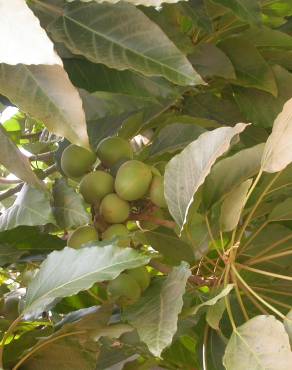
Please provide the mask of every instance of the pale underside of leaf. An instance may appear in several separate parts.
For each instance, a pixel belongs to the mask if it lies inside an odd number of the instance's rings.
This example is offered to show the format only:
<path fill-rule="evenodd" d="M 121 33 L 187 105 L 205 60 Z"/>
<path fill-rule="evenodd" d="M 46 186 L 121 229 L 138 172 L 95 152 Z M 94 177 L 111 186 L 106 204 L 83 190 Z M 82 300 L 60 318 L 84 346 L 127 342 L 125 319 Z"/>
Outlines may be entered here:
<path fill-rule="evenodd" d="M 25 182 L 29 184 L 38 188 L 45 189 L 44 184 L 37 177 L 32 170 L 29 161 L 20 151 L 17 147 L 10 139 L 0 124 L 0 146 L 1 150 L 0 163 L 7 169 L 12 173 Z"/>
<path fill-rule="evenodd" d="M 286 166 L 292 162 L 292 152 L 291 148 L 292 136 L 292 99 L 289 99 L 284 105 L 282 112 L 279 114 L 274 122 L 272 132 L 267 141 L 265 146 L 263 155 L 262 160 L 262 170 L 266 172 L 272 173 L 277 172 L 283 170 Z"/>
<path fill-rule="evenodd" d="M 101 63 L 119 70 L 131 69 L 148 76 L 162 76 L 171 81 L 180 85 L 204 84 L 204 82 L 187 59 L 157 25 L 144 15 L 142 11 L 130 4 L 120 2 L 114 6 L 108 3 L 98 4 L 91 2 L 87 4 L 73 4 L 69 6 L 65 13 L 49 25 L 49 30 L 55 40 L 62 42 L 75 54 L 81 54 L 94 63 Z"/>
<path fill-rule="evenodd" d="M 164 179 L 165 191 L 165 196 L 170 212 L 182 231 L 187 219 L 189 209 L 194 200 L 194 196 L 199 187 L 203 184 L 206 177 L 209 173 L 213 164 L 215 163 L 216 159 L 227 151 L 234 136 L 240 133 L 246 128 L 248 124 L 243 123 L 239 123 L 233 127 L 223 127 L 204 133 L 196 140 L 187 146 L 182 152 L 171 159 L 166 168 Z"/>
<path fill-rule="evenodd" d="M 288 335 L 285 331 L 283 324 L 272 316 L 259 315 L 255 317 L 236 329 L 233 333 L 227 345 L 223 361 L 226 370 L 245 370 L 249 369 L 256 370 L 292 370 L 292 355 Z"/>
<path fill-rule="evenodd" d="M 4 63 L 13 65 L 20 64 L 24 64 L 28 65 L 33 64 L 63 65 L 61 60 L 54 50 L 54 45 L 41 27 L 38 19 L 28 7 L 25 0 L 0 0 L 0 12 L 1 16 L 0 31 L 2 42 L 4 41 L 4 46 L 2 43 L 0 50 L 0 63 Z"/>
<path fill-rule="evenodd" d="M 104 247 L 88 247 L 77 250 L 67 247 L 61 251 L 53 251 L 42 264 L 39 272 L 28 288 L 24 313 L 27 314 L 35 312 L 41 312 L 57 298 L 69 296 L 90 288 L 94 283 L 113 279 L 119 275 L 123 270 L 140 266 L 146 264 L 150 258 L 130 248 L 120 248 L 114 245 L 108 245 Z"/>
<path fill-rule="evenodd" d="M 16 66 L 12 66 L 5 64 L 0 64 L 0 93 L 4 95 L 24 112 L 36 119 L 42 121 L 50 131 L 58 135 L 66 137 L 70 141 L 75 144 L 87 147 L 89 146 L 84 112 L 81 99 L 77 91 L 70 81 L 67 74 L 64 69 L 60 66 L 39 65 L 27 66 L 20 64 Z"/>
<path fill-rule="evenodd" d="M 157 281 L 148 289 L 140 300 L 125 312 L 125 317 L 137 330 L 142 341 L 146 343 L 151 353 L 156 356 L 159 357 L 164 348 L 171 344 L 172 339 L 177 329 L 178 315 L 181 311 L 183 304 L 182 298 L 184 293 L 187 280 L 191 274 L 187 264 L 183 262 L 179 267 L 175 267 L 164 281 Z"/>

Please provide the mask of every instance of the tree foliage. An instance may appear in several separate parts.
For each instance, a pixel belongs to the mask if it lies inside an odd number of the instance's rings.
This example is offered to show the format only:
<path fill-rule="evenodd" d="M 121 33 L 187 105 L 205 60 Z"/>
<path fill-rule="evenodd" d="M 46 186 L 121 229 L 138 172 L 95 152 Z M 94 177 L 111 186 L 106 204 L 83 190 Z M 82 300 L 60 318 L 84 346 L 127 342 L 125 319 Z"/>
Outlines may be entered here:
<path fill-rule="evenodd" d="M 0 0 L 1 30 L 0 71 L 0 292 L 0 369 L 47 369 L 94 370 L 116 369 L 225 370 L 258 369 L 291 370 L 292 264 L 292 73 L 292 3 L 288 0 L 192 0 L 185 1 L 137 0 L 26 0 Z"/>

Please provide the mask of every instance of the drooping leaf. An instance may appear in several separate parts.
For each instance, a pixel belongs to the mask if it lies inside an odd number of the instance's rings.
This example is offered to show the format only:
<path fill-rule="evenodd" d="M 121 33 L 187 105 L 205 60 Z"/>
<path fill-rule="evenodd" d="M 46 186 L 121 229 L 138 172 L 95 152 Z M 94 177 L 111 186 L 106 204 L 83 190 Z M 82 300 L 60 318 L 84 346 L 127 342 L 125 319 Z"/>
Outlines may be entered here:
<path fill-rule="evenodd" d="M 194 124 L 188 124 L 172 123 L 163 128 L 159 133 L 155 139 L 154 139 L 150 148 L 150 155 L 160 155 L 166 152 L 173 152 L 183 148 L 192 141 L 198 138 L 198 136 L 205 132 L 205 129 L 201 127 Z"/>
<path fill-rule="evenodd" d="M 262 170 L 266 172 L 274 173 L 283 170 L 292 160 L 292 153 L 290 149 L 290 142 L 292 138 L 292 98 L 285 103 L 282 111 L 277 117 L 274 123 L 272 132 L 267 141 L 265 146 L 263 155 L 262 160 Z"/>
<path fill-rule="evenodd" d="M 212 0 L 213 2 L 224 6 L 232 10 L 239 18 L 252 24 L 256 24 L 260 23 L 261 19 L 261 15 L 260 2 L 257 0 Z"/>
<path fill-rule="evenodd" d="M 33 172 L 31 168 L 30 164 L 28 160 L 20 151 L 17 147 L 10 139 L 4 129 L 0 126 L 0 146 L 1 150 L 0 163 L 6 167 L 10 172 L 14 174 L 25 182 L 29 184 L 38 188 L 45 189 L 44 185 L 37 177 Z"/>
<path fill-rule="evenodd" d="M 65 179 L 60 179 L 55 182 L 53 189 L 53 196 L 54 200 L 53 207 L 53 211 L 58 225 L 63 229 L 68 229 L 75 228 L 82 225 L 87 224 L 90 220 L 90 215 L 86 210 L 84 201 L 81 195 L 76 193 L 73 188 L 68 185 Z"/>
<path fill-rule="evenodd" d="M 236 78 L 234 69 L 232 64 L 229 59 L 219 48 L 212 44 L 206 43 L 200 43 L 195 49 L 193 53 L 188 57 L 196 69 L 202 77 L 212 77 L 217 76 L 222 77 L 226 79 L 234 79 Z"/>
<path fill-rule="evenodd" d="M 5 64 L 0 64 L 0 93 L 8 97 L 8 99 L 20 108 L 20 110 L 28 114 L 34 118 L 43 122 L 52 133 L 65 137 L 73 143 L 83 146 L 88 147 L 88 140 L 86 128 L 85 118 L 80 97 L 72 84 L 63 68 L 57 65 L 52 66 L 48 65 L 33 65 L 27 66 L 20 64 L 13 66 Z"/>
<path fill-rule="evenodd" d="M 49 31 L 55 40 L 64 43 L 74 54 L 81 54 L 94 63 L 100 63 L 119 70 L 131 69 L 149 76 L 162 76 L 179 85 L 185 85 L 203 83 L 202 79 L 194 70 L 186 58 L 175 46 L 158 27 L 155 23 L 151 22 L 138 8 L 122 2 L 114 5 L 105 3 L 101 4 L 91 2 L 87 4 L 71 4 L 62 15 L 49 25 Z M 84 37 L 91 42 L 84 42 Z"/>
<path fill-rule="evenodd" d="M 186 310 L 185 313 L 187 315 L 194 315 L 198 313 L 201 308 L 205 307 L 212 306 L 218 302 L 221 299 L 228 295 L 233 288 L 234 286 L 233 284 L 229 284 L 217 294 L 213 297 L 200 304 L 197 305 Z"/>
<path fill-rule="evenodd" d="M 264 147 L 264 144 L 260 144 L 253 147 L 240 151 L 231 157 L 225 158 L 214 165 L 209 176 L 206 179 L 203 190 L 203 202 L 205 209 L 209 208 L 216 202 L 221 200 L 223 196 L 230 192 L 249 178 L 253 177 L 259 172 L 261 164 L 261 160 Z"/>
<path fill-rule="evenodd" d="M 178 315 L 181 311 L 183 303 L 182 297 L 185 291 L 186 282 L 191 273 L 187 264 L 183 262 L 179 267 L 174 267 L 172 271 L 165 280 L 161 279 L 154 282 L 137 303 L 129 307 L 125 312 L 125 317 L 137 330 L 141 340 L 146 343 L 151 353 L 156 356 L 159 357 L 163 349 L 169 346 L 177 329 L 177 325 Z"/>
<path fill-rule="evenodd" d="M 31 187 L 27 185 L 24 185 L 18 195 L 15 201 L 11 207 L 7 209 L 1 214 L 0 219 L 0 231 L 4 231 L 12 229 L 22 225 L 28 226 L 45 225 L 50 223 L 54 224 L 55 222 L 50 204 L 50 197 L 48 193 Z"/>
<path fill-rule="evenodd" d="M 5 47 L 1 47 L 0 52 L 0 63 L 15 65 L 20 63 L 28 65 L 33 64 L 45 64 L 52 65 L 57 64 L 62 66 L 62 61 L 57 55 L 54 50 L 53 44 L 44 31 L 40 26 L 39 20 L 35 17 L 33 13 L 26 4 L 25 0 L 11 0 L 9 1 L 1 0 L 0 5 L 2 22 L 0 24 L 0 33 L 3 40 L 8 40 L 10 41 L 5 43 Z"/>
<path fill-rule="evenodd" d="M 196 140 L 190 144 L 179 154 L 172 158 L 167 165 L 164 178 L 165 182 L 165 195 L 169 210 L 175 220 L 181 229 L 186 221 L 189 208 L 193 202 L 195 193 L 205 180 L 210 171 L 212 166 L 218 157 L 228 150 L 232 138 L 243 131 L 248 124 L 240 123 L 233 127 L 223 127 L 204 133 Z"/>
<path fill-rule="evenodd" d="M 283 324 L 272 316 L 259 315 L 253 318 L 235 330 L 232 335 L 227 345 L 223 360 L 226 370 L 244 370 L 248 369 L 259 370 L 267 369 L 272 370 L 286 370 L 291 367 L 292 359 L 292 354 L 287 333 L 285 331 Z"/>
<path fill-rule="evenodd" d="M 206 315 L 206 320 L 210 327 L 218 331 L 220 322 L 226 308 L 225 300 L 221 298 L 219 301 L 218 301 L 213 305 L 209 307 L 208 307 Z"/>
<path fill-rule="evenodd" d="M 69 296 L 90 288 L 94 283 L 106 280 L 111 280 L 118 276 L 124 270 L 144 265 L 149 261 L 148 257 L 130 248 L 120 248 L 114 245 L 108 245 L 106 246 L 88 247 L 77 250 L 67 247 L 61 251 L 53 251 L 42 264 L 38 273 L 28 288 L 24 310 L 24 314 L 35 312 L 41 312 L 57 298 Z"/>
<path fill-rule="evenodd" d="M 244 206 L 247 193 L 252 183 L 251 178 L 241 184 L 227 195 L 224 200 L 221 207 L 220 219 L 221 231 L 231 231 L 238 225 L 240 218 L 241 213 Z"/>

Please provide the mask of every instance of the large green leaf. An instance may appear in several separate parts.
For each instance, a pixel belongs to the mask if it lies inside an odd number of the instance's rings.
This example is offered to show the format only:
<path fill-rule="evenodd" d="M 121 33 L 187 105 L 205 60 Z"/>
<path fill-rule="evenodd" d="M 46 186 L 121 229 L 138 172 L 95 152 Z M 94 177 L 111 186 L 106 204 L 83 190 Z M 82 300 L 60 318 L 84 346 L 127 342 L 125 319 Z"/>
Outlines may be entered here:
<path fill-rule="evenodd" d="M 64 43 L 74 54 L 81 54 L 94 63 L 100 63 L 119 70 L 131 69 L 149 76 L 162 76 L 175 83 L 182 85 L 197 84 L 203 82 L 201 78 L 194 70 L 186 58 L 154 23 L 149 20 L 139 9 L 129 4 L 121 3 L 113 5 L 104 3 L 99 5 L 93 2 L 86 4 L 71 4 L 57 20 L 49 25 L 49 30 L 55 40 Z"/>
<path fill-rule="evenodd" d="M 88 247 L 77 250 L 67 247 L 61 251 L 53 251 L 41 265 L 40 270 L 28 288 L 24 310 L 24 314 L 35 312 L 41 312 L 57 298 L 69 296 L 90 288 L 94 283 L 106 280 L 111 280 L 118 276 L 123 270 L 145 265 L 150 258 L 130 248 L 120 248 L 114 245 L 108 245 L 106 246 Z"/>
<path fill-rule="evenodd" d="M 286 201 L 280 202 L 279 202 L 269 215 L 268 220 L 269 218 L 269 221 L 291 220 L 292 220 L 292 198 L 288 198 L 284 200 Z"/>
<path fill-rule="evenodd" d="M 31 187 L 27 185 L 24 185 L 12 206 L 3 212 L 0 217 L 0 231 L 4 231 L 12 229 L 22 225 L 32 226 L 41 225 L 45 225 L 50 223 L 54 224 L 55 222 L 50 204 L 50 197 L 48 193 L 39 190 Z"/>
<path fill-rule="evenodd" d="M 20 63 L 29 65 L 32 64 L 58 64 L 62 66 L 62 62 L 61 60 L 54 51 L 53 44 L 44 31 L 40 26 L 39 20 L 35 17 L 33 13 L 26 4 L 25 0 L 8 0 L 10 1 L 1 0 L 0 2 L 2 22 L 0 24 L 0 33 L 3 40 L 9 40 L 9 42 L 5 42 L 5 47 L 2 47 L 0 51 L 0 63 L 5 63 L 15 65 Z"/>
<path fill-rule="evenodd" d="M 260 1 L 256 0 L 212 0 L 213 2 L 224 6 L 232 10 L 239 18 L 252 24 L 257 23 L 255 24 L 260 23 L 261 19 Z"/>
<path fill-rule="evenodd" d="M 25 182 L 31 185 L 39 188 L 44 189 L 44 185 L 43 184 L 32 171 L 30 164 L 27 158 L 22 154 L 14 143 L 10 139 L 4 129 L 0 126 L 0 146 L 1 150 L 0 163 L 6 167 L 10 172 L 14 174 Z"/>
<path fill-rule="evenodd" d="M 218 45 L 230 59 L 234 67 L 237 78 L 233 83 L 249 87 L 254 87 L 261 90 L 266 91 L 277 97 L 277 85 L 272 71 L 270 67 L 252 43 L 240 37 L 231 37 L 221 41 Z"/>
<path fill-rule="evenodd" d="M 84 201 L 81 195 L 76 193 L 73 188 L 68 185 L 65 179 L 60 179 L 55 182 L 53 189 L 53 195 L 54 201 L 53 206 L 53 210 L 57 223 L 62 229 L 66 229 L 75 228 L 82 225 L 87 224 L 90 220 L 90 215 L 86 210 Z"/>
<path fill-rule="evenodd" d="M 152 354 L 159 357 L 163 349 L 169 346 L 177 329 L 177 325 L 178 315 L 181 311 L 183 304 L 182 298 L 185 291 L 186 283 L 188 278 L 191 274 L 187 264 L 183 262 L 179 267 L 175 267 L 165 280 L 163 279 L 156 280 L 137 303 L 129 307 L 125 312 L 125 317 L 137 330 L 141 340 L 146 343 L 149 349 Z"/>
<path fill-rule="evenodd" d="M 164 3 L 176 3 L 180 1 L 181 0 L 123 0 L 131 4 L 137 5 L 150 6 L 159 7 Z M 85 3 L 89 2 L 94 1 L 98 3 L 102 3 L 105 1 L 103 0 L 81 0 L 81 2 L 85 2 Z M 121 0 L 106 0 L 106 2 L 113 4 L 115 4 L 119 2 Z M 72 2 L 77 0 L 67 0 L 65 1 Z"/>
<path fill-rule="evenodd" d="M 272 316 L 262 315 L 253 318 L 241 326 L 234 331 L 227 345 L 223 361 L 226 370 L 244 370 L 248 369 L 259 370 L 269 369 L 270 370 L 287 370 L 291 368 L 292 360 L 292 354 L 287 333 L 285 332 L 284 325 Z"/>
<path fill-rule="evenodd" d="M 220 218 L 220 227 L 222 231 L 231 231 L 236 228 L 238 224 L 240 219 L 241 213 L 245 205 L 247 193 L 252 183 L 251 179 L 244 182 L 237 187 L 228 194 L 227 195 L 224 200 L 221 207 Z"/>
<path fill-rule="evenodd" d="M 243 37 L 253 42 L 254 45 L 261 48 L 279 48 L 288 50 L 292 50 L 292 37 L 289 35 L 283 32 L 266 27 L 262 26 L 263 27 L 253 27 L 249 29 L 243 33 Z"/>
<path fill-rule="evenodd" d="M 172 158 L 170 162 L 167 164 L 164 178 L 165 180 L 165 195 L 169 210 L 178 225 L 182 229 L 186 221 L 189 209 L 193 202 L 195 193 L 205 180 L 217 158 L 228 150 L 233 137 L 243 131 L 248 124 L 239 123 L 233 127 L 223 127 L 204 133 L 196 140 L 190 144 L 179 154 Z"/>
<path fill-rule="evenodd" d="M 263 155 L 262 160 L 262 171 L 273 173 L 283 170 L 286 166 L 292 162 L 292 153 L 290 149 L 290 144 L 292 137 L 292 98 L 285 103 L 285 104 L 281 113 L 277 117 L 274 123 L 272 132 L 267 141 L 265 146 Z"/>
<path fill-rule="evenodd" d="M 85 118 L 80 97 L 72 84 L 63 68 L 58 65 L 33 65 L 27 66 L 20 64 L 13 66 L 5 64 L 0 64 L 0 93 L 8 97 L 10 101 L 19 107 L 21 111 L 27 113 L 34 118 L 43 122 L 52 133 L 65 137 L 73 143 L 87 147 L 88 141 Z"/>
<path fill-rule="evenodd" d="M 21 251 L 10 245 L 1 243 L 0 246 L 0 266 L 3 266 L 7 264 L 15 263 L 25 252 L 26 251 Z"/>

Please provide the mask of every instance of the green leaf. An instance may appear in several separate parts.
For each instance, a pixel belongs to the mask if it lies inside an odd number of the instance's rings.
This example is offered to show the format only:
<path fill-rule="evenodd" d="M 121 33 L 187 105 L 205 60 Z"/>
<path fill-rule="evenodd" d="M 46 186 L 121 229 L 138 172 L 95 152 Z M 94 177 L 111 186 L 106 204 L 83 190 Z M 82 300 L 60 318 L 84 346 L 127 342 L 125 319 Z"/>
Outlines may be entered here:
<path fill-rule="evenodd" d="M 165 35 L 156 24 L 152 22 L 137 8 L 129 4 L 121 3 L 113 5 L 104 3 L 100 4 L 90 3 L 88 4 L 73 4 L 66 9 L 65 13 L 49 25 L 49 31 L 56 41 L 65 43 L 68 48 L 75 54 L 81 54 L 94 63 L 101 63 L 113 68 L 121 70 L 132 69 L 145 75 L 152 76 L 162 76 L 171 81 L 180 85 L 185 85 L 203 83 L 202 79 L 194 70 L 186 58 Z M 89 39 L 90 43 L 83 41 Z"/>
<path fill-rule="evenodd" d="M 55 52 L 53 44 L 44 31 L 40 26 L 39 20 L 35 17 L 33 13 L 26 4 L 24 0 L 1 1 L 1 15 L 5 21 L 0 23 L 0 33 L 3 40 L 9 40 L 0 51 L 0 63 L 4 63 L 13 65 L 20 64 L 44 64 L 55 65 L 57 64 L 62 66 L 62 62 Z"/>
<path fill-rule="evenodd" d="M 183 1 L 179 3 L 179 6 L 183 9 L 186 16 L 190 17 L 194 25 L 208 33 L 212 31 L 213 28 L 211 20 L 209 15 L 207 9 L 206 3 L 202 0 L 191 0 L 187 1 Z"/>
<path fill-rule="evenodd" d="M 57 65 L 52 66 L 40 65 L 35 65 L 27 66 L 20 64 L 13 66 L 5 64 L 0 64 L 0 94 L 7 96 L 9 100 L 19 107 L 21 111 L 25 112 L 34 118 L 43 122 L 50 131 L 58 135 L 63 136 L 73 143 L 83 146 L 88 147 L 88 139 L 85 118 L 80 97 L 72 84 L 63 68 Z"/>
<path fill-rule="evenodd" d="M 35 312 L 41 312 L 57 298 L 69 296 L 90 288 L 96 282 L 100 282 L 106 280 L 111 280 L 118 276 L 123 270 L 137 267 L 146 264 L 150 258 L 130 248 L 121 248 L 111 245 L 104 246 L 88 247 L 77 250 L 67 247 L 61 251 L 53 251 L 41 265 L 40 270 L 28 288 L 25 306 L 23 314 L 27 314 Z"/>
<path fill-rule="evenodd" d="M 244 32 L 243 33 L 243 37 L 247 40 L 251 41 L 254 45 L 260 48 L 279 48 L 287 50 L 292 50 L 292 37 L 289 35 L 283 32 L 263 26 L 261 27 L 253 27 Z"/>
<path fill-rule="evenodd" d="M 235 330 L 232 335 L 227 345 L 223 360 L 226 370 L 247 370 L 245 369 L 262 370 L 266 369 L 273 370 L 286 370 L 291 367 L 292 359 L 292 353 L 290 348 L 289 339 L 283 324 L 272 316 L 261 315 L 253 318 Z"/>
<path fill-rule="evenodd" d="M 159 7 L 164 3 L 176 3 L 180 1 L 181 0 L 124 0 L 127 2 L 131 4 L 138 5 L 142 5 L 148 7 L 150 6 Z M 103 0 L 80 0 L 81 2 L 85 2 L 85 3 L 89 2 L 94 1 L 97 3 L 102 3 L 105 1 Z M 114 4 L 118 3 L 119 0 L 107 0 L 108 3 Z M 65 0 L 68 2 L 72 2 L 77 0 Z"/>
<path fill-rule="evenodd" d="M 234 79 L 236 78 L 234 69 L 232 64 L 229 59 L 219 48 L 212 44 L 206 43 L 200 43 L 195 49 L 193 53 L 188 57 L 192 64 L 198 72 L 203 77 L 211 77 L 216 76 L 221 77 L 227 79 Z"/>
<path fill-rule="evenodd" d="M 206 130 L 200 126 L 193 124 L 179 123 L 179 117 L 178 119 L 178 123 L 173 123 L 166 126 L 160 130 L 158 134 L 153 141 L 150 150 L 149 154 L 152 156 L 156 155 L 160 155 L 166 152 L 174 152 L 185 147 L 188 144 L 199 137 Z"/>
<path fill-rule="evenodd" d="M 249 23 L 253 24 L 257 24 L 261 22 L 261 13 L 260 4 L 258 0 L 211 0 L 215 3 L 222 5 L 227 8 L 233 11 L 236 16 Z"/>
<path fill-rule="evenodd" d="M 242 150 L 230 157 L 223 159 L 214 165 L 209 176 L 206 179 L 203 189 L 203 204 L 205 209 L 209 208 L 215 203 L 221 200 L 223 196 L 232 191 L 243 182 L 254 176 L 259 172 L 261 164 L 261 160 L 264 147 L 264 144 L 260 144 L 250 148 Z"/>
<path fill-rule="evenodd" d="M 217 158 L 226 152 L 229 148 L 232 138 L 243 131 L 248 124 L 239 123 L 233 127 L 223 127 L 204 133 L 196 140 L 190 144 L 179 154 L 172 158 L 167 165 L 164 178 L 165 180 L 165 195 L 169 210 L 178 225 L 182 229 L 186 221 L 189 209 L 193 202 L 195 194 L 198 189 L 204 182 Z"/>
<path fill-rule="evenodd" d="M 54 200 L 53 207 L 53 212 L 57 222 L 58 226 L 63 229 L 68 229 L 75 228 L 82 225 L 87 224 L 90 220 L 90 215 L 86 210 L 84 201 L 81 195 L 76 193 L 73 188 L 68 185 L 65 179 L 60 179 L 55 182 L 53 189 L 53 196 Z"/>
<path fill-rule="evenodd" d="M 224 313 L 226 308 L 225 301 L 224 299 L 220 299 L 213 305 L 209 307 L 208 307 L 206 315 L 206 320 L 210 327 L 211 327 L 215 330 L 219 330 L 219 325 L 222 317 Z"/>
<path fill-rule="evenodd" d="M 11 141 L 6 132 L 0 124 L 0 142 L 1 152 L 0 163 L 10 172 L 14 174 L 25 182 L 31 185 L 44 190 L 45 188 L 44 184 L 39 180 L 32 170 L 28 159 L 21 153 L 15 144 Z"/>
<path fill-rule="evenodd" d="M 105 92 L 128 95 L 138 97 L 146 97 L 150 98 L 157 97 L 167 98 L 171 96 L 178 95 L 178 89 L 163 78 L 155 77 L 150 78 L 129 70 L 120 71 L 110 68 L 109 68 L 102 64 L 97 64 L 89 62 L 90 61 L 74 58 L 76 59 L 64 59 L 64 66 L 73 84 L 78 87 L 86 90 L 90 92 Z M 85 70 L 87 74 L 83 74 Z"/>
<path fill-rule="evenodd" d="M 142 242 L 144 244 L 149 245 L 160 253 L 162 254 L 164 262 L 170 265 L 179 265 L 183 261 L 193 264 L 195 260 L 195 256 L 193 251 L 190 245 L 186 243 L 182 240 L 178 238 L 176 234 L 167 234 L 162 232 L 156 231 L 148 231 L 144 232 L 135 232 L 135 240 Z"/>
<path fill-rule="evenodd" d="M 286 201 L 280 202 L 279 202 L 269 215 L 268 219 L 271 223 L 271 221 L 291 220 L 292 218 L 292 198 L 288 198 L 284 200 Z"/>
<path fill-rule="evenodd" d="M 227 286 L 220 291 L 221 292 L 217 294 L 217 292 L 215 293 L 216 295 L 210 299 L 209 299 L 202 303 L 190 308 L 185 311 L 185 315 L 196 315 L 199 311 L 201 308 L 215 305 L 218 301 L 228 295 L 233 288 L 235 286 L 232 284 L 228 284 Z"/>
<path fill-rule="evenodd" d="M 232 63 L 236 72 L 237 79 L 232 82 L 247 87 L 253 87 L 270 93 L 275 96 L 277 96 L 277 85 L 272 71 L 270 67 L 252 43 L 240 37 L 231 37 L 219 42 L 218 47 L 228 56 Z"/>
<path fill-rule="evenodd" d="M 10 245 L 6 244 L 0 244 L 0 266 L 3 266 L 7 264 L 15 263 L 25 252 L 23 251 L 21 251 Z"/>
<path fill-rule="evenodd" d="M 225 198 L 221 206 L 220 219 L 221 231 L 231 231 L 235 229 L 238 224 L 240 219 L 241 213 L 245 205 L 246 197 L 248 191 L 252 183 L 251 179 L 244 182 L 230 192 Z"/>
<path fill-rule="evenodd" d="M 266 172 L 272 173 L 277 172 L 283 170 L 286 166 L 292 162 L 292 153 L 290 149 L 290 143 L 292 139 L 292 98 L 285 103 L 285 104 L 281 113 L 277 117 L 274 123 L 272 132 L 267 141 L 265 146 L 263 155 L 262 160 L 262 170 Z"/>
<path fill-rule="evenodd" d="M 124 314 L 126 318 L 137 330 L 141 340 L 146 343 L 151 353 L 155 356 L 159 357 L 163 349 L 170 345 L 173 337 L 177 329 L 177 325 L 178 315 L 181 311 L 183 304 L 182 298 L 185 290 L 187 280 L 191 274 L 187 264 L 183 262 L 179 267 L 174 267 L 172 271 L 166 279 L 159 279 L 154 282 L 138 302 L 127 309 Z"/>
<path fill-rule="evenodd" d="M 48 193 L 39 190 L 31 187 L 27 185 L 24 185 L 18 195 L 15 201 L 12 206 L 3 212 L 0 217 L 0 231 L 4 231 L 12 229 L 22 225 L 32 226 L 41 225 L 45 225 L 50 223 L 55 224 L 55 221 L 50 204 L 50 197 Z"/>
<path fill-rule="evenodd" d="M 286 318 L 284 321 L 284 324 L 286 332 L 287 332 L 291 342 L 292 340 L 292 310 L 291 310 L 287 313 Z"/>

